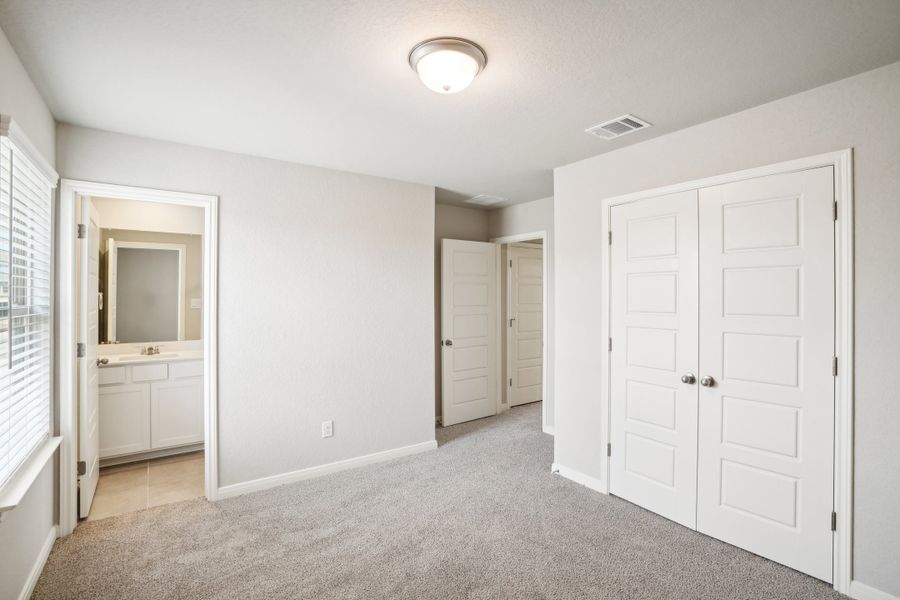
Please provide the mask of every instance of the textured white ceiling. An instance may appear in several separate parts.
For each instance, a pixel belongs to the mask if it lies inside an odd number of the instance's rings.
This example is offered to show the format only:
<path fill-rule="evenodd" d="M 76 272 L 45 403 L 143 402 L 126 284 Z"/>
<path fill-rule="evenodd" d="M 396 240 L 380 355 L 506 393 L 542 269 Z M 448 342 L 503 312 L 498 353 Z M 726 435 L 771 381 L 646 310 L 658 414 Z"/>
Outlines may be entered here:
<path fill-rule="evenodd" d="M 900 0 L 440 0 L 190 0 L 0 0 L 0 23 L 59 120 L 85 126 L 429 184 L 438 186 L 440 199 L 451 203 L 476 194 L 499 195 L 520 202 L 552 195 L 552 168 L 900 60 Z M 465 92 L 440 96 L 426 89 L 407 65 L 407 53 L 416 42 L 439 35 L 466 36 L 486 48 L 488 67 Z M 627 112 L 653 122 L 656 127 L 610 142 L 585 135 L 584 128 Z"/>

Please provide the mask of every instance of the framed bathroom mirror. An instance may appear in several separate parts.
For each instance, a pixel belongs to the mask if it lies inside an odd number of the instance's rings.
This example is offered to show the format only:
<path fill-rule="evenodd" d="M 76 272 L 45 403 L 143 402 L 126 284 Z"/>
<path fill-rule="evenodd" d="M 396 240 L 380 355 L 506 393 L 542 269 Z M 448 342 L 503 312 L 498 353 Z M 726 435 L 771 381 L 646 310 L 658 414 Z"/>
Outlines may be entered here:
<path fill-rule="evenodd" d="M 202 297 L 200 286 L 200 236 L 102 229 L 101 238 L 103 276 L 100 295 L 100 343 L 146 343 L 200 339 L 200 304 Z"/>

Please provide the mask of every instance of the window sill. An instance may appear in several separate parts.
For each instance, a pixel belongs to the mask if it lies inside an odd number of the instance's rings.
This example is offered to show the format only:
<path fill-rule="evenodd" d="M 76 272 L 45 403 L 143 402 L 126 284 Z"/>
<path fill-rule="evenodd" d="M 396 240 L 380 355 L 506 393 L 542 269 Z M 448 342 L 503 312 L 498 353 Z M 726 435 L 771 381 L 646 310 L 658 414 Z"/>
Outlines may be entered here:
<path fill-rule="evenodd" d="M 31 455 L 14 474 L 0 489 L 0 522 L 6 512 L 16 508 L 28 491 L 49 460 L 53 456 L 60 444 L 62 437 L 50 437 L 40 446 L 33 451 Z"/>

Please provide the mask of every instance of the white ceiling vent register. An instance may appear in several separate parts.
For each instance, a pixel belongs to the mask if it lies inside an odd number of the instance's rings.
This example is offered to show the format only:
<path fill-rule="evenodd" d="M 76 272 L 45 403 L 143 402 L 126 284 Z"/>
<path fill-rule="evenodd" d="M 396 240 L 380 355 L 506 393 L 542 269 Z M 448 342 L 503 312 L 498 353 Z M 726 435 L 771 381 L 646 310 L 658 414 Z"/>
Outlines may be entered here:
<path fill-rule="evenodd" d="M 508 201 L 508 198 L 485 194 L 480 194 L 465 201 L 466 203 L 481 206 L 491 206 L 497 204 L 503 203 Z"/>
<path fill-rule="evenodd" d="M 651 124 L 630 114 L 627 114 L 622 116 L 589 128 L 584 131 L 587 133 L 607 140 L 617 138 L 633 132 L 651 127 Z"/>

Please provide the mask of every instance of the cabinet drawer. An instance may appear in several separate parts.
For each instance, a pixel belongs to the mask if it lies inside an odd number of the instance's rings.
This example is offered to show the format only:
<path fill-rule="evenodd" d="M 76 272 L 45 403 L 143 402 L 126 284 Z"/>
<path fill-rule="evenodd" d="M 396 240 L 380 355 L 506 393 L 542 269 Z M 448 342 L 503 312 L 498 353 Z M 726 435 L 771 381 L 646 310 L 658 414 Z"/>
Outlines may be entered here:
<path fill-rule="evenodd" d="M 126 371 L 125 367 L 106 367 L 104 368 L 100 368 L 98 377 L 99 385 L 120 384 L 125 382 L 126 378 Z"/>
<path fill-rule="evenodd" d="M 195 377 L 203 375 L 203 360 L 197 361 L 190 361 L 174 362 L 170 364 L 170 371 L 173 378 Z"/>
<path fill-rule="evenodd" d="M 168 379 L 168 364 L 162 363 L 164 364 L 156 364 L 136 365 L 132 367 L 132 382 L 138 382 Z"/>

